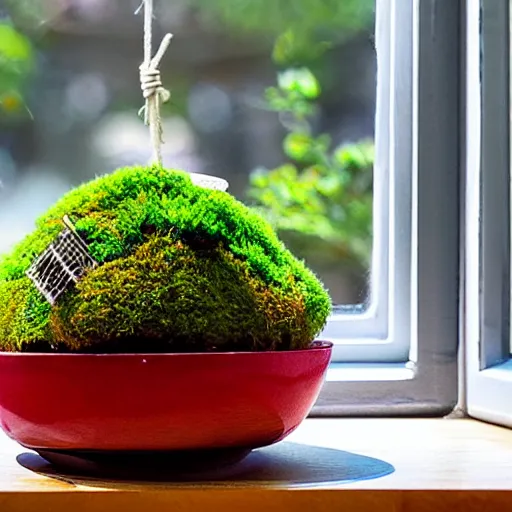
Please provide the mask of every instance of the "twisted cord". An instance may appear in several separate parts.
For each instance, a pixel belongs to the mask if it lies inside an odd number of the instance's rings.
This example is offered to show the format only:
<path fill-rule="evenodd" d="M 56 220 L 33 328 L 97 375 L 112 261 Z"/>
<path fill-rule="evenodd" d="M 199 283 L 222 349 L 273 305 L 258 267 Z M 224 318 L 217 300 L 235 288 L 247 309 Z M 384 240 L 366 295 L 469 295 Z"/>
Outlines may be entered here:
<path fill-rule="evenodd" d="M 162 164 L 161 145 L 163 142 L 163 132 L 160 111 L 161 104 L 167 102 L 170 97 L 170 93 L 167 89 L 163 87 L 158 67 L 162 58 L 169 46 L 173 35 L 169 33 L 165 35 L 155 56 L 151 58 L 152 46 L 152 29 L 153 7 L 153 0 L 144 0 L 144 62 L 139 66 L 141 89 L 145 100 L 145 104 L 139 112 L 140 115 L 144 114 L 144 123 L 149 126 L 153 153 L 152 159 L 155 163 Z"/>

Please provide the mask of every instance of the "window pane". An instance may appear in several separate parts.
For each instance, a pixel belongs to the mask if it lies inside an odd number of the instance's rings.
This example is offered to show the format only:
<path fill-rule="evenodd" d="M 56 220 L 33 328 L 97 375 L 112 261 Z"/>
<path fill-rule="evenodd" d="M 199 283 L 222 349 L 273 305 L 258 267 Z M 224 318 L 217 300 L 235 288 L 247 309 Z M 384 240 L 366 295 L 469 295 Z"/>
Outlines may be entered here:
<path fill-rule="evenodd" d="M 164 107 L 164 165 L 220 176 L 229 180 L 231 193 L 269 216 L 290 249 L 305 260 L 325 282 L 336 305 L 366 302 L 372 235 L 372 190 L 376 60 L 374 45 L 374 0 L 348 0 L 326 3 L 313 0 L 241 2 L 237 0 L 157 0 L 154 24 L 155 45 L 167 29 L 175 36 L 161 66 L 164 85 L 172 91 L 171 102 Z M 8 2 L 0 14 L 1 50 L 9 58 L 0 61 L 0 253 L 31 230 L 33 219 L 70 187 L 120 166 L 146 162 L 150 156 L 149 133 L 136 113 L 142 104 L 137 66 L 142 59 L 142 15 L 134 16 L 140 0 L 29 0 Z"/>
<path fill-rule="evenodd" d="M 481 251 L 482 329 L 480 347 L 480 368 L 484 369 L 500 363 L 508 357 L 509 349 L 508 330 L 510 250 L 509 231 L 509 131 L 508 108 L 509 85 L 508 72 L 508 9 L 507 2 L 491 3 L 482 10 L 481 35 L 482 52 L 480 65 L 481 109 L 481 164 L 482 168 L 481 185 Z"/>
<path fill-rule="evenodd" d="M 511 384 L 509 327 L 510 319 L 510 135 L 509 104 L 510 92 L 509 69 L 509 2 L 483 2 L 472 0 L 468 5 L 467 100 L 466 215 L 465 242 L 467 246 L 465 253 L 465 299 L 466 377 L 467 387 L 466 396 L 468 413 L 475 418 L 511 426 L 512 411 L 510 399 Z"/>
<path fill-rule="evenodd" d="M 512 238 L 512 211 L 510 198 L 512 197 L 512 181 L 510 178 L 512 175 L 512 109 L 509 108 L 508 113 L 508 122 L 509 134 L 508 155 L 509 163 L 508 167 L 509 189 L 508 215 L 509 221 L 509 245 Z M 510 78 L 510 73 L 512 69 L 512 0 L 510 0 L 508 4 L 508 13 L 509 17 L 508 22 L 508 82 L 509 95 L 508 102 L 509 106 L 512 105 L 512 81 Z M 509 284 L 509 290 L 510 294 L 509 298 L 509 332 L 508 330 L 510 356 L 512 356 L 512 323 L 510 320 L 512 317 L 512 269 L 509 269 L 509 277 L 511 281 Z M 510 254 L 510 245 L 509 247 L 509 256 Z M 511 267 L 512 265 L 512 261 L 510 261 Z"/>

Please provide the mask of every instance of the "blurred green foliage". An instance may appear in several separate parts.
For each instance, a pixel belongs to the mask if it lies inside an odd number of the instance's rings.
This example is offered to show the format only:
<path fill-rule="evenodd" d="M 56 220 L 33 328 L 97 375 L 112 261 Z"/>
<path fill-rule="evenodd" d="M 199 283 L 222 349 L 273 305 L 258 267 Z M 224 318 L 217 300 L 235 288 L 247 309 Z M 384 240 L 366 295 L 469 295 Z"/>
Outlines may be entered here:
<path fill-rule="evenodd" d="M 283 151 L 290 161 L 274 169 L 257 169 L 251 175 L 248 196 L 254 201 L 256 209 L 267 218 L 280 233 L 294 253 L 312 261 L 333 262 L 339 261 L 368 269 L 371 250 L 372 226 L 372 185 L 374 150 L 372 141 L 363 141 L 353 144 L 334 147 L 328 134 L 314 134 L 310 119 L 316 110 L 321 88 L 311 71 L 305 68 L 287 70 L 279 74 L 277 87 L 267 88 L 266 97 L 268 108 L 289 117 L 284 124 L 288 131 L 283 141 Z"/>
<path fill-rule="evenodd" d="M 18 114 L 22 111 L 25 111 L 24 106 L 23 91 L 29 77 L 33 71 L 34 63 L 34 56 L 32 46 L 28 38 L 23 35 L 10 24 L 6 22 L 0 22 L 0 113 L 4 115 Z"/>
<path fill-rule="evenodd" d="M 373 142 L 365 140 L 360 143 L 333 147 L 329 134 L 314 134 L 311 120 L 318 111 L 318 99 L 321 93 L 321 85 L 311 70 L 321 71 L 326 51 L 341 43 L 348 38 L 370 27 L 374 19 L 375 1 L 371 0 L 221 0 L 190 0 L 231 30 L 268 34 L 275 38 L 271 58 L 281 69 L 276 86 L 267 88 L 265 95 L 266 107 L 276 112 L 287 131 L 282 143 L 284 153 L 290 161 L 274 169 L 257 169 L 251 175 L 248 195 L 254 202 L 257 209 L 273 224 L 292 251 L 319 269 L 331 264 L 349 266 L 365 273 L 369 267 L 372 241 L 372 190 L 374 153 Z"/>
<path fill-rule="evenodd" d="M 227 26 L 232 31 L 267 34 L 276 39 L 272 58 L 276 63 L 292 65 L 313 60 L 334 42 L 338 42 L 368 27 L 374 17 L 375 0 L 214 0 L 190 0 L 192 4 L 200 8 L 202 14 L 208 15 L 215 21 Z"/>
<path fill-rule="evenodd" d="M 207 12 L 212 12 L 219 20 L 232 27 L 253 32 L 266 32 L 277 35 L 283 32 L 291 27 L 306 32 L 322 29 L 345 30 L 360 30 L 366 26 L 374 11 L 374 0 L 259 0 L 218 0 L 214 2 L 210 0 L 192 0 Z"/>

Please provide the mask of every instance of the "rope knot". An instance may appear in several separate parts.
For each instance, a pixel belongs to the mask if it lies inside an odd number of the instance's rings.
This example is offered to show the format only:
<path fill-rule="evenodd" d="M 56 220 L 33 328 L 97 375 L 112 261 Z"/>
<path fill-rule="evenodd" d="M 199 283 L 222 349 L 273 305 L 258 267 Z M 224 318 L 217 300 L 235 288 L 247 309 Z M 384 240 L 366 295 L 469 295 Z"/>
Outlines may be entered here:
<path fill-rule="evenodd" d="M 151 66 L 151 62 L 149 66 L 144 63 L 139 67 L 141 88 L 143 96 L 146 102 L 139 112 L 139 114 L 144 113 L 144 120 L 146 125 L 149 124 L 149 108 L 148 103 L 150 99 L 154 99 L 158 104 L 167 102 L 170 98 L 171 94 L 170 91 L 163 87 L 159 69 Z"/>
<path fill-rule="evenodd" d="M 141 88 L 145 103 L 143 107 L 139 110 L 139 115 L 144 114 L 144 123 L 149 126 L 153 149 L 153 160 L 160 164 L 162 159 L 161 153 L 162 135 L 162 124 L 160 114 L 160 104 L 168 101 L 171 95 L 169 91 L 163 87 L 160 74 L 158 67 L 163 56 L 169 45 L 172 38 L 172 34 L 166 34 L 163 39 L 155 55 L 151 59 L 151 23 L 153 7 L 152 0 L 145 0 L 143 5 L 145 5 L 144 36 L 144 62 L 139 66 Z"/>
<path fill-rule="evenodd" d="M 155 95 L 159 95 L 161 101 L 164 102 L 168 101 L 170 97 L 170 92 L 164 88 L 161 80 L 160 71 L 156 68 L 147 67 L 144 63 L 140 67 L 140 81 L 144 99 L 147 99 Z"/>

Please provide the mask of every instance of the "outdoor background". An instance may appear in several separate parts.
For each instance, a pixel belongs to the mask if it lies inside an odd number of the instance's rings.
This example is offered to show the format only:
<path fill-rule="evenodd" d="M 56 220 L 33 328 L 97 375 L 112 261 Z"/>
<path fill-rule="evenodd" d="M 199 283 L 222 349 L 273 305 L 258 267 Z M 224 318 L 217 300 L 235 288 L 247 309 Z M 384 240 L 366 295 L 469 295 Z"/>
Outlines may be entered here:
<path fill-rule="evenodd" d="M 164 166 L 216 175 L 229 180 L 231 193 L 264 214 L 272 222 L 289 248 L 308 263 L 326 284 L 336 304 L 350 304 L 366 302 L 371 246 L 373 147 L 376 77 L 376 57 L 374 43 L 374 0 L 155 0 L 154 50 L 167 30 L 175 35 L 161 66 L 163 84 L 172 92 L 171 100 L 164 108 Z M 142 60 L 142 13 L 135 15 L 140 0 L 0 0 L 0 254 L 31 230 L 34 219 L 70 187 L 121 166 L 147 162 L 151 154 L 148 131 L 137 113 L 143 103 L 138 80 L 138 67 Z"/>

